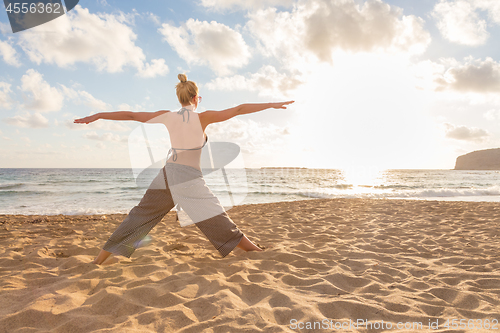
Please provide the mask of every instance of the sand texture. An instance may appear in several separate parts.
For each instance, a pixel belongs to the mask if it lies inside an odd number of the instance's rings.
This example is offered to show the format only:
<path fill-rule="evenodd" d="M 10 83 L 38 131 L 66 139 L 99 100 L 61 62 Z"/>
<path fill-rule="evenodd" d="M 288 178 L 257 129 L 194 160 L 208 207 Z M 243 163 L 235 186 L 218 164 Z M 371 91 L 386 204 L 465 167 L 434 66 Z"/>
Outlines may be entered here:
<path fill-rule="evenodd" d="M 101 267 L 90 263 L 107 239 L 123 219 L 125 215 L 53 216 L 0 216 L 0 332 L 274 332 L 500 332 L 500 203 L 487 203 L 345 199 L 322 199 L 234 207 L 228 214 L 249 238 L 267 247 L 266 251 L 246 253 L 238 249 L 223 259 L 195 226 L 179 227 L 171 211 L 151 233 L 152 242 L 116 264 Z M 361 326 L 335 330 L 333 326 L 359 319 L 375 323 L 393 324 L 392 329 L 378 329 Z M 421 322 L 423 327 L 396 329 L 395 324 Z M 447 319 L 458 319 L 456 329 L 443 327 Z M 479 321 L 492 323 L 489 329 L 478 329 Z M 437 320 L 439 329 L 429 329 L 428 324 Z M 310 329 L 313 322 L 322 323 L 323 328 Z M 460 319 L 474 327 L 460 328 Z"/>

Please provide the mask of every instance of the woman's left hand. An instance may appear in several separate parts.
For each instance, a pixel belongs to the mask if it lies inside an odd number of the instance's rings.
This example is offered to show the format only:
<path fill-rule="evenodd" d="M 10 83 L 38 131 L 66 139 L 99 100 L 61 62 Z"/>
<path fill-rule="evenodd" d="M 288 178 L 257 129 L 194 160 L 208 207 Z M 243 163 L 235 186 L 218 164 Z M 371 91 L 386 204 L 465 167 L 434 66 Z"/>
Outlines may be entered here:
<path fill-rule="evenodd" d="M 283 102 L 271 103 L 273 108 L 278 109 L 286 109 L 286 105 L 288 105 L 294 103 L 294 101 L 286 101 L 288 102 Z"/>
<path fill-rule="evenodd" d="M 83 118 L 77 119 L 74 120 L 74 123 L 83 123 L 88 124 L 95 121 L 99 119 L 98 113 L 93 115 L 89 116 Z"/>

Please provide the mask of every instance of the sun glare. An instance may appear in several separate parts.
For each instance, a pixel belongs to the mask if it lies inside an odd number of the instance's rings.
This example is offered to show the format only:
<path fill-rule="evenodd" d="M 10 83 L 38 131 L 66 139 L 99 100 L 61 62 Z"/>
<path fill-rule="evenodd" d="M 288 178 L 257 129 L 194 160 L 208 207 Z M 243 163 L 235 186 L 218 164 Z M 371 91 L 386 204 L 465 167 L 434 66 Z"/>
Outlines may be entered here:
<path fill-rule="evenodd" d="M 346 185 L 351 185 L 355 187 L 372 187 L 377 186 L 381 184 L 383 180 L 383 173 L 384 169 L 376 166 L 355 166 L 347 168 L 341 170 L 341 175 Z"/>
<path fill-rule="evenodd" d="M 315 149 L 316 154 L 322 155 L 314 158 L 319 163 L 329 159 L 328 166 L 323 163 L 318 167 L 335 168 L 345 168 L 351 165 L 377 165 L 383 168 L 421 168 L 434 162 L 429 160 L 423 161 L 419 156 L 423 151 L 428 157 L 436 147 L 436 135 L 431 128 L 432 122 L 426 113 L 428 101 L 416 87 L 409 68 L 409 64 L 403 57 L 364 54 L 366 55 L 336 55 L 332 64 L 319 64 L 309 77 L 306 84 L 299 89 L 296 109 L 300 111 L 296 125 L 300 130 L 300 140 L 307 146 Z"/>

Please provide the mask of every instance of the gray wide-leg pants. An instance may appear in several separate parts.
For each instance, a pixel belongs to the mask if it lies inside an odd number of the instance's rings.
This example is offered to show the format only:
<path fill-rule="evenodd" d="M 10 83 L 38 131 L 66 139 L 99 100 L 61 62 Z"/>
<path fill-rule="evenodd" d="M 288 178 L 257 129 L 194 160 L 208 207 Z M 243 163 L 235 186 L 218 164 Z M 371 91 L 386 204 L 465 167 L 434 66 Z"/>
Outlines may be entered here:
<path fill-rule="evenodd" d="M 206 186 L 201 171 L 191 167 L 177 164 L 167 163 L 159 172 L 149 187 L 138 205 L 134 207 L 104 245 L 103 250 L 119 255 L 130 257 L 136 249 L 138 244 L 162 219 L 175 205 L 167 179 L 180 179 L 172 176 L 168 177 L 167 174 L 182 175 L 187 179 L 196 179 L 196 183 L 201 185 L 203 196 L 198 198 L 199 205 L 190 197 L 189 206 L 198 216 L 200 211 L 204 211 L 215 202 L 222 207 L 215 196 Z M 202 232 L 223 257 L 227 256 L 241 241 L 243 234 L 222 208 L 222 213 L 215 216 L 208 214 L 208 218 L 194 224 L 202 231 Z"/>

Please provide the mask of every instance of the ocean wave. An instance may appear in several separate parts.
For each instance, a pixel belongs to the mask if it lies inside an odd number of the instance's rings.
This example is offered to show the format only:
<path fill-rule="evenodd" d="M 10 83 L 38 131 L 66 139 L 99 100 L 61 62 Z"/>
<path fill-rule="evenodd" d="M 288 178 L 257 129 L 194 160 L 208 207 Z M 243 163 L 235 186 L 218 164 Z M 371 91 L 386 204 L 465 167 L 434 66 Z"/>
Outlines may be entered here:
<path fill-rule="evenodd" d="M 112 214 L 128 214 L 131 209 L 107 209 L 89 208 L 61 209 L 53 208 L 55 209 L 47 208 L 42 209 L 24 209 L 0 210 L 0 214 L 5 215 L 48 215 L 46 216 L 55 215 L 89 215 Z"/>
<path fill-rule="evenodd" d="M 52 195 L 56 192 L 38 191 L 32 191 L 26 190 L 22 191 L 10 190 L 3 190 L 1 191 L 0 192 L 0 196 L 6 196 L 4 197 L 18 195 L 16 196 L 23 195 Z"/>
<path fill-rule="evenodd" d="M 500 196 L 500 187 L 498 186 L 491 187 L 482 189 L 478 188 L 440 188 L 432 189 L 410 190 L 390 191 L 378 191 L 356 192 L 355 190 L 344 193 L 338 191 L 332 192 L 328 192 L 324 190 L 316 191 L 298 191 L 296 194 L 303 197 L 326 198 L 409 198 L 407 199 L 416 198 L 422 199 L 427 198 L 442 198 L 465 197 L 481 197 Z"/>
<path fill-rule="evenodd" d="M 25 184 L 21 183 L 15 183 L 11 184 L 0 184 L 0 190 L 2 190 L 13 189 L 22 187 Z"/>
<path fill-rule="evenodd" d="M 133 186 L 119 187 L 115 187 L 109 189 L 111 190 L 132 190 L 134 191 L 146 189 L 150 186 L 144 186 L 138 185 L 137 186 Z"/>
<path fill-rule="evenodd" d="M 476 189 L 472 188 L 464 189 L 429 189 L 417 191 L 412 191 L 408 193 L 401 193 L 402 195 L 422 197 L 463 197 L 486 196 L 500 196 L 500 187 L 495 186 L 490 188 L 480 189 Z"/>

